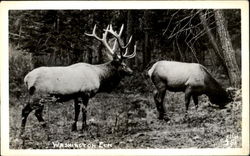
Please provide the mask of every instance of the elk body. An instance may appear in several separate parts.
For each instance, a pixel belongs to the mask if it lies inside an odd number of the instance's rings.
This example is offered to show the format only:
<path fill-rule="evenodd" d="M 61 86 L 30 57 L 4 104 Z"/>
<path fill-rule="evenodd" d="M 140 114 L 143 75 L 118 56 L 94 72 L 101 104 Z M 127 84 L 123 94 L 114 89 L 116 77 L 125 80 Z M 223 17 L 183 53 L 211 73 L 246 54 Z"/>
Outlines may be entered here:
<path fill-rule="evenodd" d="M 199 64 L 195 63 L 186 63 L 171 61 L 159 61 L 154 64 L 148 72 L 148 76 L 149 75 L 157 90 L 154 93 L 154 98 L 159 114 L 159 119 L 169 120 L 166 116 L 166 109 L 164 105 L 164 99 L 166 91 L 167 90 L 174 92 L 185 92 L 185 99 L 186 113 L 187 113 L 191 97 L 192 97 L 197 109 L 198 105 L 198 96 L 203 94 L 207 95 L 211 103 L 216 104 L 221 108 L 231 101 L 229 95 L 221 86 L 212 76 L 205 67 Z"/>
<path fill-rule="evenodd" d="M 124 46 L 122 41 L 121 36 L 123 29 L 123 24 L 118 35 L 112 28 L 112 26 L 108 26 L 103 34 L 102 39 L 98 37 L 95 32 L 96 27 L 95 25 L 92 34 L 85 34 L 89 36 L 93 37 L 102 42 L 108 50 L 108 55 L 112 56 L 112 60 L 106 63 L 98 65 L 93 65 L 85 63 L 79 63 L 68 66 L 62 67 L 40 67 L 33 70 L 25 76 L 24 81 L 29 91 L 30 97 L 27 105 L 23 108 L 22 113 L 21 134 L 23 134 L 27 118 L 31 111 L 35 110 L 35 115 L 39 122 L 41 122 L 44 127 L 47 127 L 42 116 L 43 106 L 43 98 L 48 96 L 52 96 L 56 98 L 56 101 L 65 102 L 65 101 L 74 100 L 75 113 L 75 117 L 74 122 L 72 126 L 73 131 L 77 130 L 77 124 L 78 118 L 80 111 L 79 99 L 81 99 L 83 105 L 82 110 L 83 115 L 82 124 L 82 129 L 84 129 L 86 125 L 86 109 L 89 99 L 94 96 L 99 92 L 110 92 L 115 86 L 119 84 L 120 80 L 127 75 L 131 75 L 133 71 L 124 63 L 125 59 L 133 58 L 136 54 L 136 44 L 134 47 L 134 52 L 128 56 L 128 47 L 132 38 L 132 35 L 126 46 Z M 111 49 L 110 45 L 107 42 L 107 37 L 108 33 L 115 37 L 113 48 Z M 117 42 L 120 49 L 120 54 L 116 53 Z"/>

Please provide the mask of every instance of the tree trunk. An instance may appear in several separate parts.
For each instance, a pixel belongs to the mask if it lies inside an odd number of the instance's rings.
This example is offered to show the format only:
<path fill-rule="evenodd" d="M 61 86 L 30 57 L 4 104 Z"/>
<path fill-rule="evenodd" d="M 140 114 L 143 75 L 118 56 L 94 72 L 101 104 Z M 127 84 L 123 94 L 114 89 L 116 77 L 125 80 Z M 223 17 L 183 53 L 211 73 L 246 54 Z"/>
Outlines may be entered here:
<path fill-rule="evenodd" d="M 207 21 L 203 12 L 200 12 L 199 15 L 199 17 L 203 26 L 206 31 L 206 33 L 212 46 L 214 50 L 215 54 L 221 63 L 221 65 L 222 65 L 225 72 L 226 72 L 228 76 L 229 78 L 229 75 L 227 67 L 224 59 L 221 52 L 219 51 L 221 51 L 216 41 L 216 39 L 215 39 L 213 34 L 212 34 L 211 30 L 208 25 Z"/>
<path fill-rule="evenodd" d="M 126 38 L 126 43 L 127 43 L 131 35 L 133 35 L 133 15 L 131 10 L 128 10 L 127 15 L 127 29 L 126 33 L 127 31 Z M 135 43 L 135 39 L 132 39 L 132 40 L 129 47 L 128 46 L 128 51 L 131 52 L 132 52 L 134 47 L 133 46 Z M 134 64 L 135 64 L 135 60 L 134 59 L 130 59 L 129 62 L 129 67 L 130 65 L 132 69 Z"/>
<path fill-rule="evenodd" d="M 176 38 L 175 42 L 173 42 L 173 49 L 174 47 L 173 51 L 176 51 L 175 48 L 174 44 L 176 45 L 178 53 L 179 53 L 179 57 L 180 58 L 176 59 L 182 62 L 185 62 L 185 59 L 182 53 L 182 51 L 180 47 L 177 39 Z"/>
<path fill-rule="evenodd" d="M 92 55 L 93 52 L 89 50 L 87 54 L 88 56 L 88 63 L 92 64 L 93 54 Z"/>
<path fill-rule="evenodd" d="M 97 63 L 100 63 L 98 64 L 103 63 L 103 52 L 101 46 L 98 46 L 97 53 Z"/>
<path fill-rule="evenodd" d="M 227 65 L 228 73 L 231 85 L 235 87 L 239 87 L 240 85 L 240 73 L 236 60 L 235 56 L 235 52 L 232 46 L 231 39 L 229 35 L 229 33 L 225 24 L 226 24 L 226 22 L 222 11 L 220 10 L 214 10 L 215 18 L 217 27 L 217 31 L 219 35 L 221 44 L 222 46 L 222 50 L 225 61 L 226 67 Z"/>
<path fill-rule="evenodd" d="M 149 43 L 150 45 L 149 40 L 149 33 L 150 29 L 149 22 L 149 11 L 147 10 L 145 11 L 144 12 L 144 36 L 145 34 L 144 38 L 145 36 L 144 41 L 144 46 L 143 61 L 143 68 L 145 68 L 150 61 L 151 59 L 151 53 L 149 47 L 150 47 Z"/>

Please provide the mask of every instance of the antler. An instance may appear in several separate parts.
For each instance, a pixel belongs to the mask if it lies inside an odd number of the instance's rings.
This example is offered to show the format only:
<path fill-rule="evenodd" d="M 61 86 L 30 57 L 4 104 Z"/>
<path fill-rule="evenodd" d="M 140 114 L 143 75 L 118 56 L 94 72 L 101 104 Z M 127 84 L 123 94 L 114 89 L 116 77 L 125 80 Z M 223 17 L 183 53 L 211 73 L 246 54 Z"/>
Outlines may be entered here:
<path fill-rule="evenodd" d="M 112 49 L 111 48 L 108 44 L 107 41 L 107 37 L 108 31 L 107 31 L 109 28 L 109 24 L 107 27 L 106 31 L 103 33 L 102 38 L 98 37 L 96 34 L 96 26 L 95 24 L 92 32 L 92 34 L 85 33 L 85 35 L 89 36 L 94 37 L 98 40 L 101 41 L 111 54 L 112 55 L 116 54 L 114 52 L 117 42 L 115 39 L 115 42 Z"/>
<path fill-rule="evenodd" d="M 132 54 L 128 55 L 127 56 L 128 50 L 128 48 L 126 48 L 125 54 L 123 56 L 124 58 L 128 58 L 128 59 L 132 58 L 136 56 L 136 43 L 134 46 L 134 52 Z"/>
<path fill-rule="evenodd" d="M 134 47 L 134 52 L 132 54 L 128 55 L 127 56 L 128 52 L 128 47 L 131 42 L 132 38 L 132 37 L 131 35 L 128 42 L 124 47 L 124 44 L 121 38 L 121 37 L 123 30 L 124 26 L 122 23 L 122 26 L 121 26 L 119 34 L 113 30 L 112 25 L 109 26 L 109 30 L 108 27 L 105 31 L 109 32 L 110 33 L 117 39 L 119 47 L 122 49 L 126 49 L 125 51 L 125 55 L 124 53 L 123 55 L 121 50 L 120 58 L 133 58 L 136 54 L 136 43 Z"/>
<path fill-rule="evenodd" d="M 85 35 L 89 36 L 94 37 L 98 40 L 101 41 L 111 54 L 111 55 L 115 55 L 116 54 L 120 59 L 125 58 L 133 58 L 136 54 L 136 43 L 134 47 L 134 52 L 132 54 L 128 55 L 128 47 L 131 42 L 132 38 L 132 35 L 129 39 L 128 43 L 124 46 L 124 44 L 121 38 L 121 35 L 123 31 L 124 25 L 121 26 L 119 34 L 118 34 L 113 30 L 112 25 L 108 25 L 106 29 L 104 29 L 104 32 L 102 38 L 101 38 L 97 36 L 95 30 L 96 32 L 96 24 L 93 29 L 92 34 L 85 33 Z M 108 32 L 110 33 L 116 38 L 112 50 L 111 48 L 107 42 L 107 36 Z M 119 55 L 114 52 L 116 47 L 117 42 L 118 40 L 118 45 L 121 49 L 125 49 L 125 53 L 123 55 L 121 50 L 120 55 Z"/>

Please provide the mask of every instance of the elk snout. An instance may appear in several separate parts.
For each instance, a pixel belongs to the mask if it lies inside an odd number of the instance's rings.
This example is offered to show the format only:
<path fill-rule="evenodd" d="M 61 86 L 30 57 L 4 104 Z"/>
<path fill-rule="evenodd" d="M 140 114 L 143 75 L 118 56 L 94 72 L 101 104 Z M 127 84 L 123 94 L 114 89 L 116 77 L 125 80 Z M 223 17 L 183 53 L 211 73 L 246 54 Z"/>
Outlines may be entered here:
<path fill-rule="evenodd" d="M 133 74 L 133 70 L 129 67 L 123 62 L 123 64 L 122 62 L 119 70 L 125 75 L 130 76 Z"/>
<path fill-rule="evenodd" d="M 127 67 L 125 71 L 128 76 L 132 75 L 133 74 L 133 70 L 128 67 Z"/>

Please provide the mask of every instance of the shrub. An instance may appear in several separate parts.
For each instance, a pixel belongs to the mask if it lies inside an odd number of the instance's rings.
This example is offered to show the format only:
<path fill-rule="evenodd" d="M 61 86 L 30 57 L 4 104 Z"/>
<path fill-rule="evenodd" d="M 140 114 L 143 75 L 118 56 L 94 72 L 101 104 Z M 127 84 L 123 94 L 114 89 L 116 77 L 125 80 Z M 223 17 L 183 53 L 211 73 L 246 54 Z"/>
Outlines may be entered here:
<path fill-rule="evenodd" d="M 9 87 L 10 97 L 14 97 L 12 96 L 19 98 L 23 92 L 24 90 L 23 80 L 26 74 L 32 69 L 31 58 L 31 54 L 25 52 L 19 51 L 10 46 L 9 49 Z"/>

